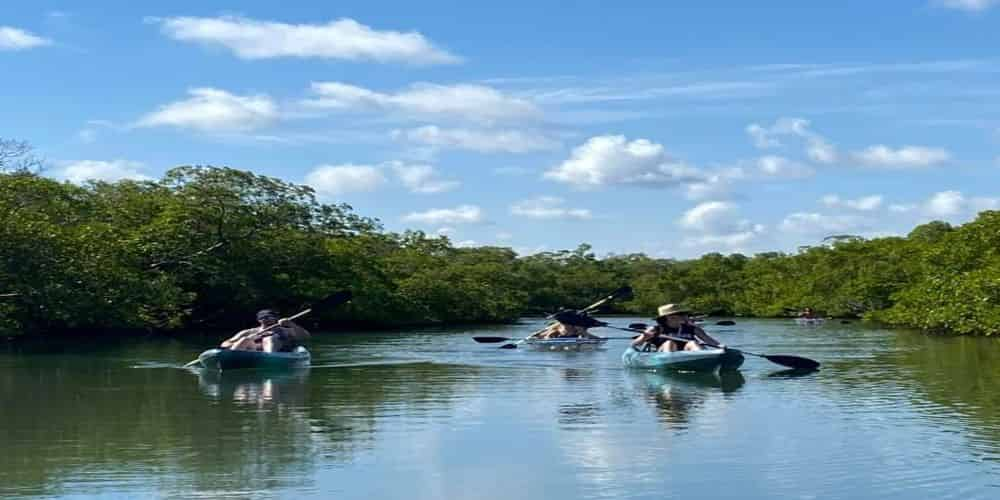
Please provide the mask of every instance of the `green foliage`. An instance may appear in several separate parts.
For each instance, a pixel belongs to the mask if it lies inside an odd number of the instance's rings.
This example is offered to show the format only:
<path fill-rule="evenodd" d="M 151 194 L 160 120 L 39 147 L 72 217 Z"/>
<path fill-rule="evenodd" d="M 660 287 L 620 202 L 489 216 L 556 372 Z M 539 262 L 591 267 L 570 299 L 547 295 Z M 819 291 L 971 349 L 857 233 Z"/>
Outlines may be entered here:
<path fill-rule="evenodd" d="M 332 311 L 318 311 L 312 320 L 370 325 L 511 321 L 525 313 L 550 313 L 566 307 L 580 308 L 627 282 L 634 288 L 634 299 L 612 303 L 602 312 L 651 315 L 661 303 L 684 303 L 703 313 L 757 316 L 786 316 L 808 305 L 823 315 L 866 318 L 900 326 L 960 334 L 998 335 L 1000 324 L 1000 212 L 984 212 L 974 221 L 959 227 L 936 221 L 915 228 L 906 238 L 865 239 L 841 234 L 792 254 L 766 253 L 753 256 L 710 254 L 691 260 L 654 259 L 640 253 L 596 258 L 590 246 L 520 257 L 506 247 L 457 248 L 446 238 L 410 231 L 401 234 L 385 232 L 376 220 L 357 215 L 350 206 L 319 203 L 310 188 L 230 168 L 187 166 L 170 170 L 160 181 L 97 183 L 80 186 L 61 183 L 21 169 L 0 173 L 0 222 L 6 231 L 0 242 L 0 334 L 107 329 L 169 329 L 245 326 L 256 308 L 273 307 L 289 313 L 336 290 L 348 288 L 355 292 L 353 303 Z"/>

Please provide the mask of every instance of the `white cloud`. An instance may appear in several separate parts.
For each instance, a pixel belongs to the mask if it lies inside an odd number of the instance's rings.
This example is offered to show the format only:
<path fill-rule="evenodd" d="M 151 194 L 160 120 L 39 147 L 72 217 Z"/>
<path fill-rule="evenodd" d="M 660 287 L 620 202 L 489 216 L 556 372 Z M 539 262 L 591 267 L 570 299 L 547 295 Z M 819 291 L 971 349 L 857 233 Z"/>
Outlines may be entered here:
<path fill-rule="evenodd" d="M 278 118 L 278 107 L 267 95 L 256 95 L 238 96 L 222 90 L 211 88 L 195 88 L 188 91 L 190 98 L 170 103 L 161 107 L 156 111 L 146 115 L 138 121 L 137 126 L 143 127 L 170 126 L 208 132 L 233 132 L 248 131 L 260 128 L 269 124 Z"/>
<path fill-rule="evenodd" d="M 27 31 L 12 27 L 6 26 L 0 26 L 0 51 L 11 51 L 24 50 L 44 46 L 51 45 L 52 41 L 48 39 L 35 35 Z"/>
<path fill-rule="evenodd" d="M 756 161 L 759 172 L 766 176 L 772 177 L 789 178 L 804 178 L 809 177 L 815 174 L 815 170 L 807 165 L 786 159 L 782 157 L 772 155 L 768 155 L 760 158 Z"/>
<path fill-rule="evenodd" d="M 526 217 L 540 219 L 574 219 L 583 220 L 592 218 L 592 214 L 590 210 L 577 208 L 564 208 L 565 200 L 561 198 L 548 196 L 542 196 L 535 198 L 526 200 L 513 204 L 510 209 L 511 214 Z"/>
<path fill-rule="evenodd" d="M 383 93 L 340 82 L 313 82 L 310 89 L 317 97 L 302 101 L 303 106 L 318 109 L 341 110 L 362 110 L 392 112 L 414 117 L 450 117 L 485 123 L 538 118 L 542 112 L 535 104 L 520 98 L 506 95 L 492 87 L 469 84 L 441 85 L 428 83 L 417 83 L 402 91 L 395 93 Z"/>
<path fill-rule="evenodd" d="M 463 241 L 456 242 L 453 246 L 460 248 L 470 248 L 479 246 L 479 243 L 475 240 L 461 240 Z"/>
<path fill-rule="evenodd" d="M 893 149 L 884 145 L 875 145 L 854 154 L 857 160 L 866 165 L 874 167 L 897 168 L 901 169 L 927 167 L 940 164 L 949 161 L 951 156 L 947 150 L 940 148 L 933 148 L 918 146 L 904 146 L 898 149 Z"/>
<path fill-rule="evenodd" d="M 67 163 L 55 173 L 56 177 L 66 180 L 75 184 L 82 184 L 89 180 L 96 180 L 110 182 L 114 182 L 125 179 L 138 180 L 152 180 L 152 178 L 142 173 L 143 164 L 138 162 L 122 160 L 105 161 L 95 160 L 81 160 Z"/>
<path fill-rule="evenodd" d="M 537 133 L 530 133 L 514 130 L 465 129 L 459 128 L 445 129 L 432 125 L 404 130 L 394 130 L 392 134 L 393 138 L 440 148 L 463 149 L 487 153 L 524 153 L 554 149 L 559 147 L 559 142 Z"/>
<path fill-rule="evenodd" d="M 734 203 L 718 201 L 708 201 L 700 204 L 685 212 L 678 222 L 681 227 L 697 234 L 686 236 L 683 240 L 684 245 L 690 247 L 724 247 L 728 249 L 734 249 L 749 243 L 764 233 L 765 227 L 759 224 L 753 224 L 740 216 L 738 208 Z"/>
<path fill-rule="evenodd" d="M 879 195 L 873 195 L 862 197 L 855 199 L 843 199 L 836 195 L 826 195 L 821 200 L 824 205 L 831 208 L 839 208 L 844 207 L 860 211 L 871 211 L 876 210 L 881 207 L 883 201 L 883 197 Z"/>
<path fill-rule="evenodd" d="M 345 165 L 322 165 L 315 168 L 308 173 L 305 178 L 305 183 L 313 188 L 319 193 L 327 195 L 338 195 L 351 192 L 366 192 L 375 190 L 385 183 L 386 179 L 379 168 L 365 165 L 343 164 Z"/>
<path fill-rule="evenodd" d="M 917 209 L 919 207 L 915 204 L 891 204 L 888 208 L 889 211 L 894 213 L 903 214 L 911 212 Z"/>
<path fill-rule="evenodd" d="M 419 32 L 379 31 L 348 18 L 344 18 L 324 24 L 290 24 L 228 16 L 211 18 L 197 17 L 177 17 L 149 20 L 159 23 L 164 34 L 176 40 L 225 47 L 242 59 L 260 59 L 284 57 L 337 59 L 354 61 L 363 60 L 417 64 L 459 63 L 459 58 L 435 46 Z"/>
<path fill-rule="evenodd" d="M 436 234 L 440 236 L 445 236 L 449 234 L 451 234 L 455 232 L 455 228 L 453 227 L 448 226 L 444 226 L 436 230 Z"/>
<path fill-rule="evenodd" d="M 471 205 L 461 205 L 452 209 L 432 209 L 422 212 L 413 212 L 408 214 L 403 217 L 403 221 L 421 223 L 430 225 L 445 224 L 462 224 L 477 223 L 482 221 L 483 217 L 481 209 L 477 206 Z"/>
<path fill-rule="evenodd" d="M 702 203 L 685 212 L 678 223 L 684 228 L 707 232 L 714 232 L 730 230 L 734 228 L 733 223 L 734 216 L 738 213 L 735 205 L 729 202 L 715 201 L 711 201 Z"/>
<path fill-rule="evenodd" d="M 1000 3 L 1000 0 L 936 0 L 934 3 L 942 7 L 965 11 L 968 12 L 982 12 Z"/>
<path fill-rule="evenodd" d="M 829 164 L 836 162 L 838 155 L 836 148 L 820 135 L 809 129 L 810 121 L 800 118 L 784 117 L 776 120 L 774 124 L 768 126 L 752 123 L 746 127 L 746 131 L 752 138 L 755 146 L 762 149 L 780 147 L 784 145 L 780 141 L 780 137 L 796 137 L 806 142 L 806 153 L 809 158 L 818 163 Z"/>
<path fill-rule="evenodd" d="M 572 151 L 570 158 L 544 174 L 546 178 L 581 188 L 592 188 L 609 185 L 636 185 L 650 187 L 664 187 L 705 181 L 705 176 L 696 170 L 672 159 L 666 153 L 663 146 L 645 139 L 638 139 L 631 141 L 620 135 L 592 137 Z"/>
<path fill-rule="evenodd" d="M 828 215 L 817 213 L 796 212 L 786 216 L 779 226 L 782 231 L 807 234 L 817 234 L 835 232 L 846 232 L 858 229 L 862 229 L 867 225 L 867 221 L 860 217 L 852 215 Z"/>
<path fill-rule="evenodd" d="M 957 191 L 950 190 L 941 192 L 935 194 L 923 204 L 922 211 L 927 215 L 934 217 L 953 217 L 963 215 L 969 215 L 985 210 L 994 210 L 1000 207 L 1000 198 L 978 197 L 968 197 Z"/>
<path fill-rule="evenodd" d="M 460 185 L 460 181 L 450 180 L 445 180 L 439 179 L 434 167 L 429 165 L 410 165 L 399 162 L 391 162 L 390 165 L 406 188 L 415 193 L 428 194 L 440 193 L 452 190 Z"/>
<path fill-rule="evenodd" d="M 807 146 L 806 153 L 809 158 L 818 163 L 827 164 L 831 164 L 836 162 L 838 158 L 838 153 L 835 147 L 817 134 L 807 138 Z"/>

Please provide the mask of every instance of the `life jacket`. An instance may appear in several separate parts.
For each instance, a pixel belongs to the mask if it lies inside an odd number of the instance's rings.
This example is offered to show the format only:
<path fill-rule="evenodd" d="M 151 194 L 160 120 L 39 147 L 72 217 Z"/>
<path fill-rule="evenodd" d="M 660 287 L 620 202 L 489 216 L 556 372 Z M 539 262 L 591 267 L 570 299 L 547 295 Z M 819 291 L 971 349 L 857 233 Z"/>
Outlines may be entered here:
<path fill-rule="evenodd" d="M 695 326 L 684 322 L 680 327 L 675 329 L 658 325 L 654 326 L 654 336 L 646 343 L 658 349 L 663 344 L 671 339 L 666 338 L 664 335 L 689 341 L 696 341 L 695 332 Z"/>

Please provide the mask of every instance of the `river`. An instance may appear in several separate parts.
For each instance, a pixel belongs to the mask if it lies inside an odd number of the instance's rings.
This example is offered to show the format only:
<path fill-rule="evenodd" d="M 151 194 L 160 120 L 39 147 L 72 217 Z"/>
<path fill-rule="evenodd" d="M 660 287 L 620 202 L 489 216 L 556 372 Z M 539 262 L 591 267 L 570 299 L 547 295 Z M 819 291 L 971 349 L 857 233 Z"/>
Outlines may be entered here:
<path fill-rule="evenodd" d="M 244 498 L 575 499 L 611 498 L 1000 499 L 1000 339 L 938 338 L 833 321 L 819 327 L 799 327 L 788 321 L 736 319 L 736 326 L 707 326 L 719 340 L 752 352 L 806 356 L 823 362 L 820 372 L 793 377 L 762 358 L 749 357 L 740 372 L 725 376 L 668 375 L 624 370 L 619 359 L 626 341 L 611 341 L 608 349 L 594 352 L 538 352 L 474 343 L 472 335 L 522 336 L 540 322 L 527 319 L 519 325 L 355 334 L 317 333 L 312 344 L 313 367 L 289 374 L 199 374 L 178 368 L 207 346 L 209 339 L 180 341 L 157 339 L 104 341 L 100 346 L 0 346 L 0 498 Z"/>

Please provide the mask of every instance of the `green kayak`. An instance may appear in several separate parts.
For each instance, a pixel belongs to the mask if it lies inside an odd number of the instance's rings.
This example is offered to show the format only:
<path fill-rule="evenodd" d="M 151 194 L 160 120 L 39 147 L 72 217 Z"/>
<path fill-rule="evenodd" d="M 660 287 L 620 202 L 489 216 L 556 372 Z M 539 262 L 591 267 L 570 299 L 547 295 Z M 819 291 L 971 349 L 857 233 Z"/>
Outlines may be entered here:
<path fill-rule="evenodd" d="M 199 355 L 199 361 L 204 369 L 220 371 L 242 369 L 279 370 L 309 366 L 311 357 L 309 351 L 303 347 L 299 346 L 292 352 L 276 352 L 272 353 L 264 352 L 223 349 L 212 349 L 205 351 Z"/>

